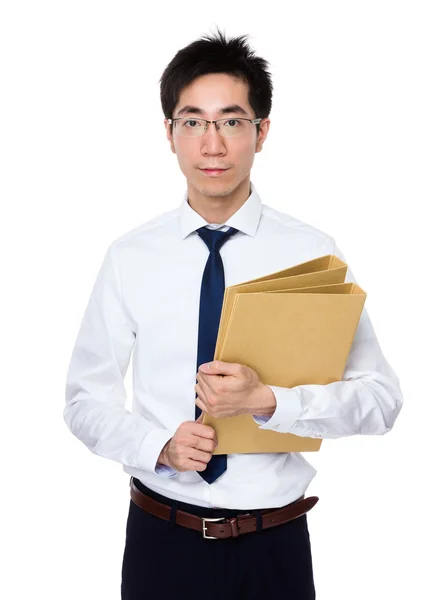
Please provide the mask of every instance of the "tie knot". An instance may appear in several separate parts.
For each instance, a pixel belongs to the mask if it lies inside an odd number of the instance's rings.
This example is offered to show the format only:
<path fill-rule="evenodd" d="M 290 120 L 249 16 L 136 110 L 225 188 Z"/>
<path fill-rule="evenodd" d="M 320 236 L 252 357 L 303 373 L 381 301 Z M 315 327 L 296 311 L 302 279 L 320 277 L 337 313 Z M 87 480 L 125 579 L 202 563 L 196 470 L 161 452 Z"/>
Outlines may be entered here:
<path fill-rule="evenodd" d="M 238 229 L 230 227 L 226 232 L 219 230 L 213 230 L 205 226 L 196 230 L 201 239 L 205 242 L 210 252 L 215 251 L 219 251 L 223 244 L 233 235 L 239 231 Z"/>

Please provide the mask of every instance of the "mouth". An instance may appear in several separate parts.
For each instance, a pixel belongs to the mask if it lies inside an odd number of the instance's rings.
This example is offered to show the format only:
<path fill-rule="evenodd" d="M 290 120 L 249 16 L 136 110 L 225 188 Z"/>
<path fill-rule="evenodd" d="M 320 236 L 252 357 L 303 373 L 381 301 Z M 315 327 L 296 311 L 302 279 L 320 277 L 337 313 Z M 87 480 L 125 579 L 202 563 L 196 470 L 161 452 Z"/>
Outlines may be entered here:
<path fill-rule="evenodd" d="M 200 169 L 202 172 L 209 176 L 217 176 L 221 175 L 230 169 Z"/>

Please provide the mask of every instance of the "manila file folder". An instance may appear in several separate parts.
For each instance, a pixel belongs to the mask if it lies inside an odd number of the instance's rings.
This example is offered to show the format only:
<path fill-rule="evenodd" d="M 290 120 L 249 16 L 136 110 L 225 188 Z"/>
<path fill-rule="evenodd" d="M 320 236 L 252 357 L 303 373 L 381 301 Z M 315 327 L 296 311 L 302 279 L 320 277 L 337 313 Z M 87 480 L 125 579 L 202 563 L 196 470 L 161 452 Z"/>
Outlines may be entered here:
<path fill-rule="evenodd" d="M 264 384 L 286 387 L 308 384 L 326 384 L 341 380 L 366 297 L 364 290 L 357 283 L 340 283 L 345 277 L 347 265 L 337 257 L 329 255 L 271 275 L 236 286 L 226 288 L 215 355 L 214 359 L 247 365 L 255 370 Z M 249 414 L 217 419 L 205 413 L 203 423 L 211 425 L 216 431 L 219 442 L 213 454 L 272 452 L 290 452 L 319 451 L 322 438 L 305 437 L 261 429 Z M 309 271 L 313 266 L 322 266 L 318 271 Z"/>
<path fill-rule="evenodd" d="M 334 255 L 325 255 L 280 271 L 236 285 L 230 286 L 225 289 L 214 358 L 219 356 L 235 298 L 237 294 L 260 292 L 325 285 L 344 282 L 347 271 L 347 264 Z"/>

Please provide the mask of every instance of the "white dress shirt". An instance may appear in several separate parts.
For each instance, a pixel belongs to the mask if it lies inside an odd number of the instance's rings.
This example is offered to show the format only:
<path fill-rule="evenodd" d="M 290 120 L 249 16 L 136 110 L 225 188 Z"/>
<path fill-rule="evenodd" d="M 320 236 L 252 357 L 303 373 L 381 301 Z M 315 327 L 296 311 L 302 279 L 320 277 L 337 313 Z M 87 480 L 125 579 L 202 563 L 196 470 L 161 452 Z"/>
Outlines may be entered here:
<path fill-rule="evenodd" d="M 195 395 L 199 308 L 202 275 L 210 252 L 195 230 L 204 226 L 226 229 L 231 226 L 239 230 L 220 249 L 225 272 L 225 285 L 230 286 L 263 276 L 327 254 L 334 254 L 347 262 L 330 235 L 296 218 L 265 205 L 251 181 L 251 194 L 238 211 L 223 224 L 210 224 L 189 205 L 186 191 L 179 206 L 144 223 L 114 240 L 107 249 L 85 310 L 68 368 L 64 418 L 71 432 L 95 454 L 122 463 L 124 472 L 137 478 L 154 491 L 173 499 L 205 507 L 218 507 L 243 510 L 284 506 L 304 494 L 317 471 L 299 452 L 283 453 L 232 454 L 227 456 L 227 470 L 210 485 L 195 471 L 178 472 L 157 463 L 161 450 L 183 421 L 195 421 Z M 360 318 L 342 380 L 325 385 L 301 385 L 291 388 L 271 386 L 278 403 L 272 417 L 253 417 L 261 429 L 319 438 L 336 438 L 355 435 L 381 435 L 390 431 L 401 409 L 403 400 L 397 376 L 383 355 L 365 307 Z M 126 392 L 124 380 L 133 351 L 133 390 L 132 413 L 125 408 Z M 356 281 L 349 267 L 345 281 Z"/>

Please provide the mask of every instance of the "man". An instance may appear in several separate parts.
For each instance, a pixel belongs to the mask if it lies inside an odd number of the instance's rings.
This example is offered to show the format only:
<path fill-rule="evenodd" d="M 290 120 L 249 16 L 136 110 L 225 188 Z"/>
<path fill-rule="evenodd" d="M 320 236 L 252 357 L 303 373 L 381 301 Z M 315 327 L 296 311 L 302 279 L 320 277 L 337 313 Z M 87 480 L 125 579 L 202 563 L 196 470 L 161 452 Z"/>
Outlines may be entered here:
<path fill-rule="evenodd" d="M 178 52 L 161 77 L 161 99 L 167 138 L 187 181 L 187 190 L 178 208 L 164 213 L 121 236 L 109 246 L 85 312 L 69 366 L 64 417 L 71 431 L 94 453 L 119 462 L 130 476 L 131 496 L 122 569 L 121 595 L 124 600 L 195 598 L 243 600 L 276 597 L 315 598 L 311 549 L 306 514 L 318 500 L 304 495 L 316 471 L 299 452 L 213 455 L 218 440 L 212 427 L 202 424 L 203 411 L 219 418 L 249 413 L 261 429 L 309 437 L 336 438 L 358 434 L 379 435 L 390 431 L 401 408 L 402 398 L 398 379 L 382 353 L 366 310 L 362 312 L 342 381 L 324 385 L 303 385 L 288 389 L 263 383 L 251 367 L 213 360 L 224 288 L 327 254 L 342 256 L 332 236 L 264 204 L 249 177 L 255 154 L 261 150 L 269 131 L 272 89 L 266 61 L 253 55 L 243 37 L 227 40 L 220 31 L 215 37 L 203 37 Z M 124 377 L 133 351 L 133 412 L 126 411 Z M 346 279 L 356 281 L 350 270 Z"/>

